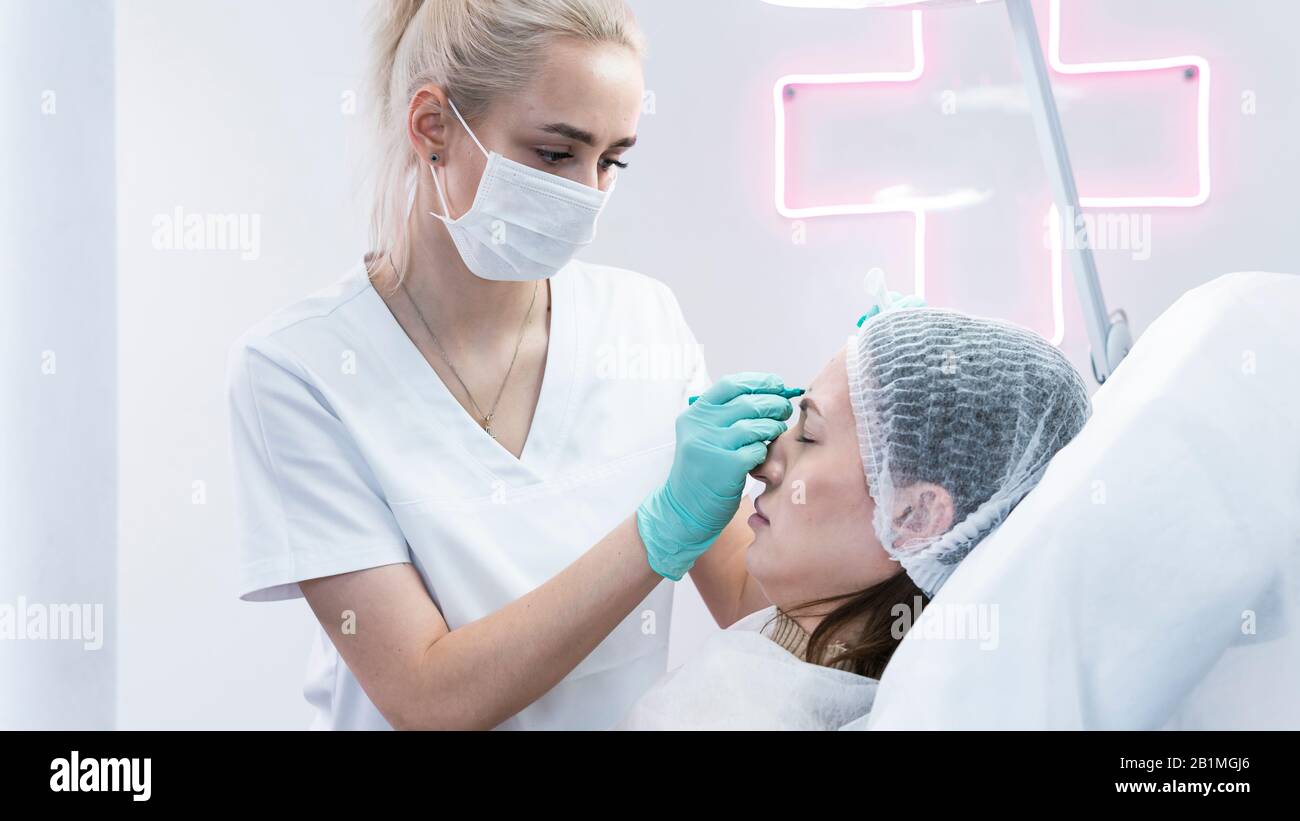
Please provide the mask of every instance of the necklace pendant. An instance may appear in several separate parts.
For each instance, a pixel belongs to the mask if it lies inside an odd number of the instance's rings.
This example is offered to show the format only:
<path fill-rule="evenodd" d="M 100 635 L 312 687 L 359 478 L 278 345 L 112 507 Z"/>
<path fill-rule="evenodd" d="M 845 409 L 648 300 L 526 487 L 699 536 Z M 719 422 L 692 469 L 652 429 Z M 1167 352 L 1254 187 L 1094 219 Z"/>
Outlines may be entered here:
<path fill-rule="evenodd" d="M 485 431 L 491 438 L 496 439 L 495 433 L 493 430 L 491 422 L 492 415 L 490 414 L 484 418 L 482 423 Z"/>

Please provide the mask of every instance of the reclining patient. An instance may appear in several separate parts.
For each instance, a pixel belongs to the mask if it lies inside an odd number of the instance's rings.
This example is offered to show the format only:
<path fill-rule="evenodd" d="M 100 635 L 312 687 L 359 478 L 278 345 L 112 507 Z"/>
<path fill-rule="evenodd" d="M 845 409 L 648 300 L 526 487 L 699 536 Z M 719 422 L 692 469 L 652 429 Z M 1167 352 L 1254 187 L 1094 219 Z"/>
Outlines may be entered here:
<path fill-rule="evenodd" d="M 668 674 L 640 699 L 620 726 L 624 729 L 838 729 L 869 714 L 877 681 L 903 635 L 958 564 L 1038 482 L 1053 455 L 1080 431 L 1091 410 L 1084 382 L 1058 350 L 1036 334 L 1007 323 L 931 308 L 907 308 L 881 314 L 865 322 L 815 379 L 800 402 L 800 422 L 770 444 L 766 461 L 751 473 L 767 486 L 756 501 L 755 534 L 746 556 L 749 575 L 773 604 L 712 635 L 699 654 Z"/>

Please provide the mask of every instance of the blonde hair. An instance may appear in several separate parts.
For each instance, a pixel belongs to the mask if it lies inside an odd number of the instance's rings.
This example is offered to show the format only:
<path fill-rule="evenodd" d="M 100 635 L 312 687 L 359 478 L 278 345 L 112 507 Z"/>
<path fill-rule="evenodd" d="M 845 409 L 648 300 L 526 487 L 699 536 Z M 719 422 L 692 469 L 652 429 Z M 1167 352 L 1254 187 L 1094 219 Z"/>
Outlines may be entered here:
<path fill-rule="evenodd" d="M 415 156 L 407 139 L 406 120 L 410 98 L 419 87 L 432 82 L 443 87 L 467 122 L 481 116 L 495 97 L 523 90 L 534 77 L 553 41 L 562 38 L 627 46 L 639 56 L 644 55 L 644 41 L 632 13 L 622 0 L 377 0 L 372 15 L 372 60 L 369 95 L 373 108 L 374 145 L 370 237 L 371 249 L 376 258 L 395 249 L 405 228 L 408 200 L 407 182 L 420 159 Z"/>

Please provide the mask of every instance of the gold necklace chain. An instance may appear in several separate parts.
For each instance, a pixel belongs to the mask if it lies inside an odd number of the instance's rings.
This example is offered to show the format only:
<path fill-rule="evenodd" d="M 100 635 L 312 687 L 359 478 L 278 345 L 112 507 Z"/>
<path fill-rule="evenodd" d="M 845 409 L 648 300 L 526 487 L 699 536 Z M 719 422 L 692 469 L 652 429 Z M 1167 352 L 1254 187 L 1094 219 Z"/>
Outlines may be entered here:
<path fill-rule="evenodd" d="M 446 364 L 470 401 L 481 420 L 480 424 L 492 438 L 496 440 L 496 434 L 492 427 L 492 421 L 517 358 L 536 299 L 540 281 L 536 281 L 531 300 L 523 321 L 512 357 L 495 399 L 489 412 L 484 414 L 455 367 L 442 344 L 428 322 L 418 304 L 413 298 L 406 287 L 405 283 L 390 254 L 389 261 L 398 277 L 399 284 L 407 298 L 411 303 L 437 348 L 442 359 Z"/>

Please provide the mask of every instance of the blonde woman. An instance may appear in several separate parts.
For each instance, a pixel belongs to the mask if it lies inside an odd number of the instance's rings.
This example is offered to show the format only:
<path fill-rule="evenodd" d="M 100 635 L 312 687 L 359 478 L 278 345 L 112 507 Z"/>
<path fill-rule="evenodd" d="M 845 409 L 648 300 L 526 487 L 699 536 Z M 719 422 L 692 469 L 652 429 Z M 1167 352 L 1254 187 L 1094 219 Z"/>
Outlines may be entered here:
<path fill-rule="evenodd" d="M 573 254 L 587 243 L 635 141 L 642 97 L 641 36 L 623 0 L 389 0 L 378 5 L 373 79 L 377 146 L 372 250 L 332 286 L 273 315 L 244 334 L 231 349 L 229 389 L 241 557 L 241 598 L 261 601 L 304 596 L 321 624 L 305 690 L 320 728 L 599 728 L 612 726 L 665 670 L 674 581 L 688 572 L 723 626 L 768 603 L 744 581 L 751 505 L 741 503 L 745 478 L 786 426 L 793 391 L 766 373 L 711 380 L 670 289 L 639 273 L 574 261 Z M 611 351 L 673 350 L 687 366 L 652 374 L 610 366 Z"/>

